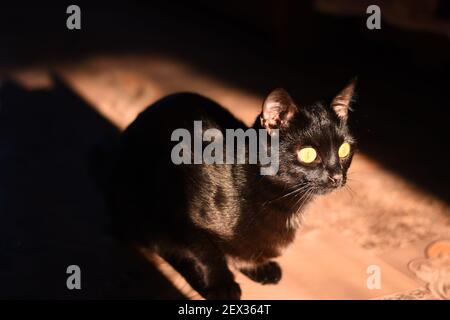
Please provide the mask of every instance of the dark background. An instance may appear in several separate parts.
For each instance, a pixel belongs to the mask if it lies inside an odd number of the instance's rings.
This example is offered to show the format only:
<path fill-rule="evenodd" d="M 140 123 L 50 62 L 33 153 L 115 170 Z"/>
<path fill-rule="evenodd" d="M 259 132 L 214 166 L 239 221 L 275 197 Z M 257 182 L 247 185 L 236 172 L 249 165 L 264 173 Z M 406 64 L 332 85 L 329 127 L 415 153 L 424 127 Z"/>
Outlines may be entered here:
<path fill-rule="evenodd" d="M 44 3 L 4 2 L 0 5 L 0 70 L 4 72 L 29 65 L 45 66 L 53 62 L 76 61 L 95 53 L 157 53 L 185 61 L 207 74 L 211 74 L 227 82 L 262 95 L 278 85 L 288 88 L 301 104 L 329 97 L 354 76 L 358 77 L 358 94 L 351 120 L 361 151 L 447 202 L 450 196 L 449 143 L 449 39 L 439 34 L 401 29 L 382 22 L 382 30 L 366 29 L 366 16 L 344 17 L 322 14 L 312 9 L 311 1 L 230 1 L 212 4 L 208 1 L 166 3 L 149 1 L 105 2 L 94 4 L 87 2 L 48 4 Z M 102 137 L 118 135 L 115 128 L 66 88 L 58 87 L 50 92 L 29 92 L 8 83 L 3 85 L 1 93 L 0 130 L 0 298 L 163 298 L 180 296 L 148 263 L 115 242 L 108 232 L 108 220 L 102 199 L 88 172 L 88 153 L 93 144 Z M 90 265 L 81 292 L 71 292 L 65 288 L 65 266 L 70 264 Z M 79 4 L 82 14 L 82 31 L 66 30 L 66 7 L 71 4 Z M 446 20 L 449 16 L 449 7 L 442 1 L 438 14 Z"/>

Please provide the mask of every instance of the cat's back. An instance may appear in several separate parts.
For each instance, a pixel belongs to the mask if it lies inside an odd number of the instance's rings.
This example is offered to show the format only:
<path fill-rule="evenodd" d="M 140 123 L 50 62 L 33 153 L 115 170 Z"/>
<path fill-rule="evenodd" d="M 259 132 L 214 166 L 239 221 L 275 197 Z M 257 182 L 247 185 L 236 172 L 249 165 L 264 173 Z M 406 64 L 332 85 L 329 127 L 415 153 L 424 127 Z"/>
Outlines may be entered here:
<path fill-rule="evenodd" d="M 114 174 L 112 200 L 116 224 L 122 229 L 129 225 L 135 237 L 140 233 L 135 230 L 142 230 L 142 234 L 146 234 L 148 229 L 164 234 L 163 226 L 187 226 L 195 216 L 202 217 L 202 212 L 212 213 L 217 210 L 211 207 L 219 198 L 229 205 L 233 206 L 237 195 L 226 193 L 221 196 L 223 190 L 227 189 L 232 191 L 232 168 L 228 165 L 205 165 L 175 164 L 171 157 L 172 149 L 180 142 L 171 140 L 173 132 L 178 129 L 185 129 L 190 132 L 193 139 L 194 121 L 201 121 L 203 129 L 214 128 L 223 131 L 230 128 L 245 128 L 244 124 L 238 120 L 224 108 L 212 100 L 194 93 L 177 93 L 163 98 L 145 109 L 122 134 L 119 159 Z M 175 233 L 181 236 L 186 230 L 182 229 Z M 208 194 L 208 199 L 198 198 Z"/>
<path fill-rule="evenodd" d="M 225 129 L 230 129 L 247 128 L 244 124 L 233 116 L 230 112 L 214 101 L 208 98 L 198 94 L 187 92 L 183 92 L 166 96 L 148 107 L 142 112 L 137 117 L 122 134 L 121 141 L 121 154 L 123 159 L 131 159 L 130 161 L 136 164 L 140 163 L 144 164 L 157 163 L 162 167 L 173 166 L 171 154 L 174 147 L 179 141 L 174 133 L 178 130 L 188 131 L 191 138 L 191 144 L 194 145 L 194 139 L 203 137 L 198 135 L 194 128 L 200 124 L 202 130 L 201 135 L 206 129 L 213 128 L 217 129 L 225 133 Z"/>
<path fill-rule="evenodd" d="M 169 95 L 155 102 L 138 115 L 137 119 L 124 131 L 124 136 L 136 135 L 147 137 L 145 134 L 158 135 L 164 134 L 164 136 L 169 135 L 169 141 L 173 131 L 179 128 L 183 128 L 191 131 L 194 125 L 194 121 L 202 121 L 203 127 L 213 127 L 222 130 L 229 128 L 242 128 L 246 126 L 237 119 L 227 110 L 216 102 L 206 97 L 199 94 L 188 92 L 182 92 Z"/>

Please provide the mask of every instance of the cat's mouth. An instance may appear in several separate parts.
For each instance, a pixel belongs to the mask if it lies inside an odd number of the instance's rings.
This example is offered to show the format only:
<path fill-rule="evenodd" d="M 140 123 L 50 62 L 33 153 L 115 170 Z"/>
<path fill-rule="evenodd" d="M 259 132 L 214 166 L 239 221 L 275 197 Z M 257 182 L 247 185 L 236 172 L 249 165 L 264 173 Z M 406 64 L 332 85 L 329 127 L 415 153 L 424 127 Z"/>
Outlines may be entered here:
<path fill-rule="evenodd" d="M 319 195 L 325 195 L 330 193 L 343 187 L 345 185 L 343 184 L 339 185 L 334 185 L 318 186 L 315 191 L 316 194 Z"/>
<path fill-rule="evenodd" d="M 317 195 L 325 195 L 330 193 L 336 189 L 337 188 L 319 188 L 321 189 L 317 189 L 316 192 Z"/>

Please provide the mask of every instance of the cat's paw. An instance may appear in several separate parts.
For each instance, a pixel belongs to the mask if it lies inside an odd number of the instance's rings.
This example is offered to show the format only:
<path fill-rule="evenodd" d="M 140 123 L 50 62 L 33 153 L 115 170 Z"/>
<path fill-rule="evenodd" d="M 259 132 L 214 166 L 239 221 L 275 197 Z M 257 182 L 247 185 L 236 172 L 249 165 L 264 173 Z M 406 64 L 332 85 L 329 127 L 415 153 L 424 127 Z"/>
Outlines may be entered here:
<path fill-rule="evenodd" d="M 280 280 L 282 276 L 282 272 L 281 268 L 277 262 L 273 261 L 268 261 L 270 262 L 254 267 L 256 268 L 244 268 L 240 270 L 241 272 L 252 280 L 259 283 L 264 284 L 277 284 Z"/>
<path fill-rule="evenodd" d="M 208 300 L 241 300 L 241 289 L 239 284 L 234 281 L 229 282 L 221 283 L 207 289 L 204 297 Z"/>

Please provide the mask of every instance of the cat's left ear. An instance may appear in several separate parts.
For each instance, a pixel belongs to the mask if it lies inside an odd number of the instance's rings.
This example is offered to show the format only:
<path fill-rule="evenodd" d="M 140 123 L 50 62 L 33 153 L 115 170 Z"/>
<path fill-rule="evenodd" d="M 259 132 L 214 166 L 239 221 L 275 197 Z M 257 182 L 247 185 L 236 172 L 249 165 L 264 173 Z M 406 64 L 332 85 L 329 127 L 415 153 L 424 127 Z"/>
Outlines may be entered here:
<path fill-rule="evenodd" d="M 296 105 L 291 97 L 285 89 L 279 88 L 272 91 L 266 98 L 263 104 L 262 112 L 260 118 L 262 127 L 263 126 L 270 135 L 273 129 L 280 129 L 288 126 L 291 119 L 298 110 Z"/>
<path fill-rule="evenodd" d="M 331 106 L 338 116 L 342 120 L 346 121 L 348 117 L 348 111 L 352 109 L 350 106 L 353 98 L 356 84 L 356 78 L 353 78 L 347 85 L 344 89 L 335 96 L 331 104 Z"/>

